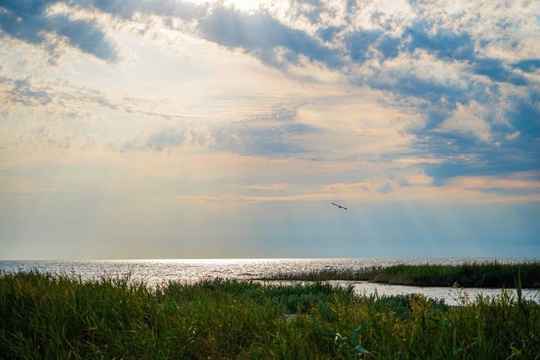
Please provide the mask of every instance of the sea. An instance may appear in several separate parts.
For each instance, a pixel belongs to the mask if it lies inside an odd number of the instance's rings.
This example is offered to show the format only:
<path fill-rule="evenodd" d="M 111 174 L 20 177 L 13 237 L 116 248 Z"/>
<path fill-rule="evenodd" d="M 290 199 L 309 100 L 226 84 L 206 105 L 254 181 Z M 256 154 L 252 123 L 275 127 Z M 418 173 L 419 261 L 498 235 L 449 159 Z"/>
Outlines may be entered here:
<path fill-rule="evenodd" d="M 0 272 L 6 273 L 35 271 L 57 275 L 65 275 L 87 281 L 107 277 L 129 276 L 131 281 L 143 281 L 148 287 L 154 287 L 171 282 L 193 283 L 201 280 L 217 278 L 260 281 L 256 280 L 278 273 L 292 273 L 328 269 L 356 269 L 374 266 L 388 266 L 400 264 L 420 265 L 425 264 L 458 265 L 466 263 L 498 262 L 507 264 L 540 260 L 540 258 L 360 258 L 318 259 L 298 258 L 296 259 L 179 259 L 123 260 L 0 260 Z M 444 300 L 446 304 L 455 306 L 463 303 L 466 299 L 473 300 L 479 296 L 488 297 L 496 297 L 502 294 L 503 289 L 478 288 L 421 287 L 381 284 L 362 281 L 331 281 L 336 286 L 352 286 L 357 294 L 383 296 L 418 293 L 430 298 Z M 540 303 L 540 289 L 523 289 L 523 296 L 527 299 Z"/>

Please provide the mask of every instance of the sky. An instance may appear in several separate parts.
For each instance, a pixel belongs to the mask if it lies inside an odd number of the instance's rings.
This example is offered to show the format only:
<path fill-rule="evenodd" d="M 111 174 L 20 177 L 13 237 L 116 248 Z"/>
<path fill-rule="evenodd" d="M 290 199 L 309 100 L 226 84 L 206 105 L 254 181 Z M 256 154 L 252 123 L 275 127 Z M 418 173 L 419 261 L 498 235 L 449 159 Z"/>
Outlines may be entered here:
<path fill-rule="evenodd" d="M 536 1 L 390 1 L 274 0 L 270 1 L 90 0 L 1 0 L 0 5 L 0 259 L 52 259 L 429 257 L 540 257 L 540 3 Z"/>

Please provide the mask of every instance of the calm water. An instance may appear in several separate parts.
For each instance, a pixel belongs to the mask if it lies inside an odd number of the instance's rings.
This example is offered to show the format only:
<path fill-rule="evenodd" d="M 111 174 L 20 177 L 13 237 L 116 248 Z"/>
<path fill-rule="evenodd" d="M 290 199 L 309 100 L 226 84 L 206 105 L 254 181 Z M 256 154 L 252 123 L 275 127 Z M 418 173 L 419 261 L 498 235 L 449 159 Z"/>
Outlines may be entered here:
<path fill-rule="evenodd" d="M 0 270 L 4 272 L 11 272 L 37 270 L 41 272 L 79 277 L 83 279 L 93 279 L 105 276 L 119 276 L 130 274 L 133 280 L 142 280 L 151 286 L 172 281 L 193 282 L 204 279 L 213 278 L 253 279 L 276 273 L 290 273 L 329 268 L 351 268 L 355 269 L 377 265 L 382 266 L 388 266 L 398 264 L 432 264 L 455 265 L 474 261 L 483 262 L 496 260 L 502 263 L 513 263 L 531 260 L 538 260 L 538 258 L 438 258 L 431 259 L 423 258 L 389 258 L 381 259 L 372 258 L 368 259 L 236 259 L 194 260 L 105 260 L 83 261 L 0 261 Z M 485 296 L 495 296 L 502 292 L 498 289 L 461 289 L 405 286 L 375 284 L 364 282 L 351 282 L 354 286 L 356 291 L 361 294 L 372 294 L 376 292 L 380 295 L 390 295 L 416 293 L 422 293 L 429 297 L 443 299 L 450 305 L 457 304 L 459 297 L 465 295 L 472 299 L 481 294 Z M 527 298 L 540 302 L 540 290 L 525 289 L 524 294 Z M 347 284 L 347 282 L 334 282 L 338 284 Z"/>

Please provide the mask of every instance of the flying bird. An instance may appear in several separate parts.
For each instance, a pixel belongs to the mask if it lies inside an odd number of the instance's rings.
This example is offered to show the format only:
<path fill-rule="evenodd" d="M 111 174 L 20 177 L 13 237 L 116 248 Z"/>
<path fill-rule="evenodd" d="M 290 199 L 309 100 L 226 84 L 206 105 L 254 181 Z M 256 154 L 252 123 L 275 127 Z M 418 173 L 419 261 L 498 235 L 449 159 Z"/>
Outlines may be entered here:
<path fill-rule="evenodd" d="M 336 206 L 341 209 L 347 210 L 349 209 L 345 207 L 334 203 L 332 201 L 332 205 Z"/>

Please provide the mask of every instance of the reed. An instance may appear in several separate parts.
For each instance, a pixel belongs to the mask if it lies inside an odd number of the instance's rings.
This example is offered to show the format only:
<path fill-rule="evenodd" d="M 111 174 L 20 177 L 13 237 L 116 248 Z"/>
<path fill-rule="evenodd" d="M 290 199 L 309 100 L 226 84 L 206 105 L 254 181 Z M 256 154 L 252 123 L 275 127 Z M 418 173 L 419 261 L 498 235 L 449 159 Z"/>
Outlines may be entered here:
<path fill-rule="evenodd" d="M 11 274 L 0 273 L 0 359 L 114 359 L 224 359 L 292 359 L 351 359 L 361 357 L 377 359 L 444 358 L 469 359 L 540 358 L 540 306 L 504 290 L 495 298 L 462 299 L 458 309 L 418 295 L 382 297 L 378 296 L 359 296 L 349 287 L 337 287 L 321 282 L 290 285 L 217 279 L 203 281 L 193 284 L 167 283 L 152 289 L 127 277 L 98 279 L 89 281 L 60 276 L 32 272 Z"/>
<path fill-rule="evenodd" d="M 292 280 L 315 281 L 341 280 L 358 281 L 366 281 L 399 285 L 452 287 L 450 286 L 468 287 L 515 288 L 519 273 L 522 288 L 540 288 L 540 261 L 533 261 L 514 264 L 504 264 L 495 261 L 491 262 L 473 262 L 460 265 L 433 265 L 429 264 L 419 265 L 396 265 L 387 267 L 377 266 L 355 269 L 337 269 L 333 268 L 306 272 L 278 273 L 265 278 L 269 280 Z"/>

